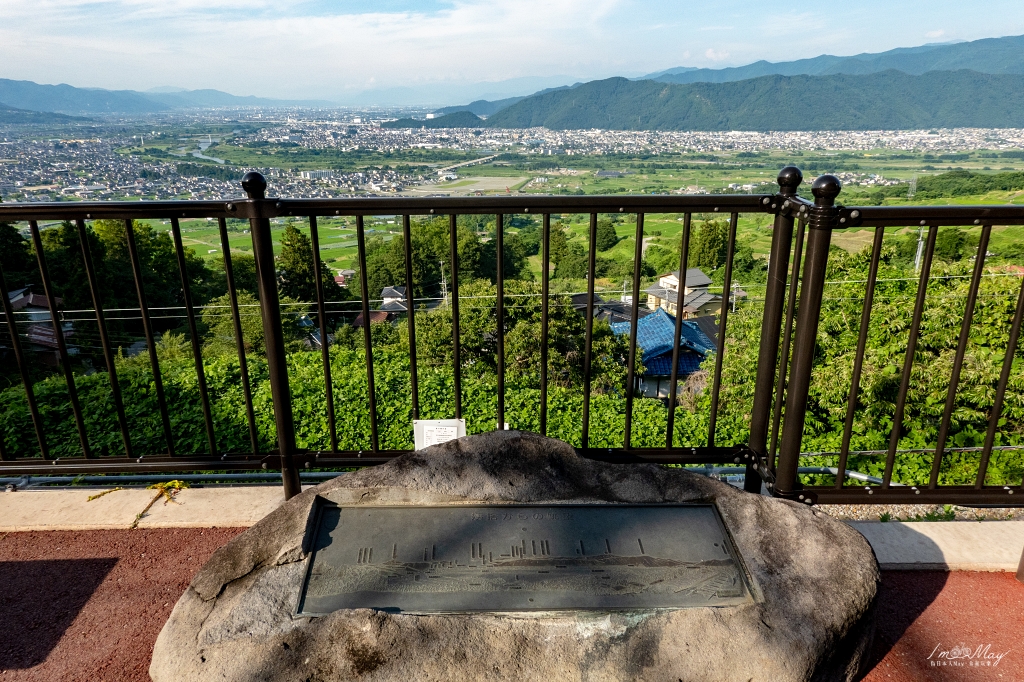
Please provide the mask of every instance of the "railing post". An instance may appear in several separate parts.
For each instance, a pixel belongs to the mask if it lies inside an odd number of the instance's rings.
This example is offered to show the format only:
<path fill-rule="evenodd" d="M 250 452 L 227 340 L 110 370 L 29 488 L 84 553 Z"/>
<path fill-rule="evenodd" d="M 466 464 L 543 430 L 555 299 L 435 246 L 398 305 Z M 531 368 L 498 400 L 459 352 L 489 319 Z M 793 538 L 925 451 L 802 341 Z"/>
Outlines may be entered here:
<path fill-rule="evenodd" d="M 273 403 L 285 499 L 290 499 L 301 491 L 299 476 L 292 457 L 297 450 L 285 351 L 271 232 L 269 220 L 265 215 L 265 194 L 267 186 L 266 179 L 258 172 L 249 172 L 242 179 L 242 187 L 250 199 L 253 210 L 250 220 L 254 254 L 256 264 L 264 338 Z"/>
<path fill-rule="evenodd" d="M 815 203 L 809 212 L 807 246 L 798 316 L 794 335 L 793 354 L 786 404 L 786 412 L 776 474 L 775 494 L 810 502 L 814 499 L 796 493 L 798 486 L 797 476 L 813 362 L 816 346 L 821 304 L 833 223 L 836 214 L 835 199 L 842 189 L 839 179 L 831 175 L 822 175 L 815 180 L 812 186 Z"/>
<path fill-rule="evenodd" d="M 778 355 L 779 341 L 785 304 L 787 277 L 794 222 L 792 212 L 778 210 L 778 202 L 794 196 L 803 179 L 801 171 L 796 166 L 787 166 L 780 171 L 777 180 L 780 187 L 780 198 L 765 198 L 765 203 L 771 202 L 771 208 L 778 211 L 775 216 L 768 272 L 753 404 L 751 415 L 748 447 L 759 456 L 767 456 L 767 442 L 774 385 L 779 361 Z M 761 478 L 753 464 L 748 464 L 745 473 L 744 489 L 749 492 L 760 493 L 762 483 Z"/>

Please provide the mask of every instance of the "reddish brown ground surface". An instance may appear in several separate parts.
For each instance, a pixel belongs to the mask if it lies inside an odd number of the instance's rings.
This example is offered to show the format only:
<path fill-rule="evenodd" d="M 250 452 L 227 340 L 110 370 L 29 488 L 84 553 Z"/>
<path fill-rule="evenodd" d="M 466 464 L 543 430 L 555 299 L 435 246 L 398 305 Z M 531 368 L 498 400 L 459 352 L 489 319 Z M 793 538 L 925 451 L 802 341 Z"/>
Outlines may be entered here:
<path fill-rule="evenodd" d="M 176 600 L 208 556 L 242 529 L 169 529 L 161 530 L 12 533 L 0 537 L 0 681 L 76 681 L 145 682 L 153 643 Z M 865 679 L 870 682 L 1024 681 L 1024 587 L 1012 575 L 996 573 L 888 572 L 884 574 L 873 660 L 874 666 Z M 960 665 L 932 666 L 929 659 L 938 660 L 934 649 L 949 650 L 960 644 L 973 650 L 990 644 L 990 654 L 1005 654 L 998 666 L 976 666 L 961 658 Z"/>

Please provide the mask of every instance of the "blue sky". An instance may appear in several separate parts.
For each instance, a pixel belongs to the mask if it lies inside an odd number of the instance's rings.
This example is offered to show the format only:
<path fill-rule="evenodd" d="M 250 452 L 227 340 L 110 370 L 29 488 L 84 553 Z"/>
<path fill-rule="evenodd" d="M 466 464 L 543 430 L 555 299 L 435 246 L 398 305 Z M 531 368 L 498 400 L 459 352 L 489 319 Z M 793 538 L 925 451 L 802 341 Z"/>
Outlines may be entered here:
<path fill-rule="evenodd" d="M 761 59 L 784 61 L 827 53 L 845 55 L 939 42 L 1024 34 L 1024 14 L 1020 0 L 994 0 L 981 4 L 947 0 L 861 0 L 855 3 L 809 3 L 790 5 L 744 1 L 526 0 L 329 1 L 323 0 L 0 0 L 0 77 L 91 87 L 145 90 L 154 87 L 214 88 L 238 94 L 343 101 L 372 100 L 429 104 L 452 103 L 468 98 L 525 94 L 540 87 L 619 75 L 634 76 L 675 66 L 719 67 L 740 65 Z"/>

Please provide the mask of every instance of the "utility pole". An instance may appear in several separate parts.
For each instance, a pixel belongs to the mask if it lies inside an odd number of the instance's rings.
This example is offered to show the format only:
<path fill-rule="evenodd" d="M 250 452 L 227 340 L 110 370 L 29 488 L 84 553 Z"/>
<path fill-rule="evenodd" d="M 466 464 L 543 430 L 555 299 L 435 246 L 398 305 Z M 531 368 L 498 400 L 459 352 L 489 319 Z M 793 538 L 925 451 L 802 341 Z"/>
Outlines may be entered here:
<path fill-rule="evenodd" d="M 443 259 L 440 259 L 441 274 L 442 280 L 442 298 L 447 306 L 448 300 L 448 292 L 446 280 L 444 272 L 444 263 Z"/>
<path fill-rule="evenodd" d="M 918 243 L 915 258 L 915 272 L 920 273 L 921 262 L 923 254 L 924 241 L 923 236 L 923 226 L 919 228 Z M 917 180 L 916 174 L 910 181 L 907 196 L 908 200 L 913 199 L 916 192 Z"/>

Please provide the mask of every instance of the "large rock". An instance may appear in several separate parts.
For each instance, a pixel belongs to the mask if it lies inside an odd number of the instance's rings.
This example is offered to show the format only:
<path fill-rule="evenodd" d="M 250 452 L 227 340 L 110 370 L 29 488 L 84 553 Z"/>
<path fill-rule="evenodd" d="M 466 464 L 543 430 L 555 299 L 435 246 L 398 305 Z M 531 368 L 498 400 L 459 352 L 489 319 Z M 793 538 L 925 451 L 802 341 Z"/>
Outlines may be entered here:
<path fill-rule="evenodd" d="M 387 464 L 341 476 L 300 494 L 216 552 L 176 605 L 155 646 L 149 674 L 158 682 L 193 680 L 403 680 L 598 680 L 719 681 L 854 680 L 870 645 L 879 572 L 872 550 L 860 534 L 810 507 L 747 493 L 688 471 L 644 464 L 614 465 L 582 459 L 565 443 L 522 432 L 496 432 L 462 439 L 400 457 Z M 604 612 L 407 615 L 363 609 L 338 611 L 321 618 L 292 618 L 305 565 L 302 547 L 310 510 L 317 494 L 342 505 L 422 505 L 519 502 L 638 503 L 714 501 L 749 572 L 755 601 L 741 606 Z"/>

